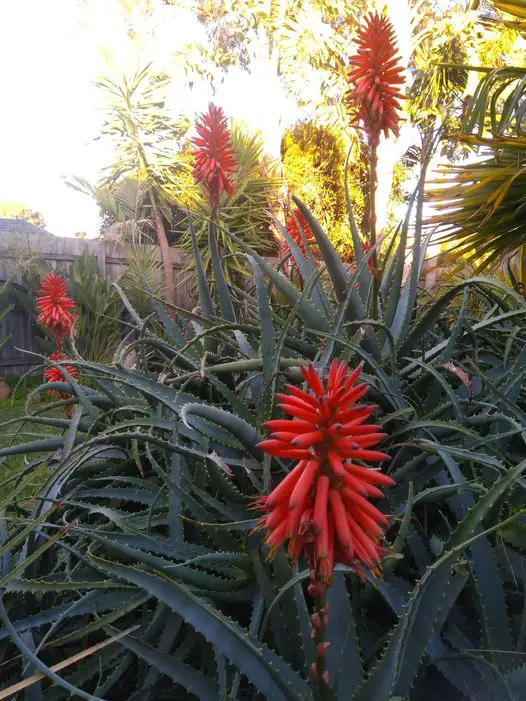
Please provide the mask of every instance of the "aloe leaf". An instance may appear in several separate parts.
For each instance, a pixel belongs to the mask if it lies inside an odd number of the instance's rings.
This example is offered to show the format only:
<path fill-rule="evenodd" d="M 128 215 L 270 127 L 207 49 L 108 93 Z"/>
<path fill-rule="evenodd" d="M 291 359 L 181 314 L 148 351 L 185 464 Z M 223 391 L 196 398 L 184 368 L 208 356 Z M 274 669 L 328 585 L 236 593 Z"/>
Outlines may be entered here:
<path fill-rule="evenodd" d="M 427 363 L 425 363 L 415 359 L 413 362 L 420 366 L 425 372 L 431 375 L 442 389 L 451 403 L 457 420 L 460 424 L 464 424 L 464 414 L 461 408 L 460 403 L 456 394 L 450 385 L 434 367 Z"/>
<path fill-rule="evenodd" d="M 295 196 L 291 196 L 293 200 L 302 214 L 305 218 L 314 236 L 322 257 L 325 263 L 337 297 L 340 301 L 344 301 L 349 282 L 349 276 L 343 264 L 334 247 L 325 234 L 319 224 L 305 204 Z M 364 316 L 362 307 L 362 317 Z"/>
<path fill-rule="evenodd" d="M 30 453 L 55 451 L 63 448 L 64 442 L 64 437 L 61 438 L 49 439 L 22 444 L 9 446 L 0 449 L 0 457 L 6 457 L 12 455 L 17 455 Z M 84 440 L 77 436 L 74 443 L 79 444 Z"/>
<path fill-rule="evenodd" d="M 434 326 L 441 315 L 461 289 L 474 285 L 486 285 L 509 293 L 509 289 L 497 281 L 481 277 L 475 277 L 457 284 L 436 301 L 430 309 L 416 325 L 407 338 L 400 347 L 399 352 L 401 356 L 408 355 L 418 347 L 422 339 L 429 330 Z M 524 301 L 520 299 L 520 303 L 524 308 Z"/>
<path fill-rule="evenodd" d="M 300 665 L 305 674 L 309 674 L 311 665 L 315 660 L 315 653 L 311 635 L 312 627 L 306 600 L 301 586 L 298 582 L 293 588 L 285 593 L 280 603 L 281 605 L 278 614 L 285 624 L 289 637 L 293 644 L 288 651 L 282 656 L 295 666 Z M 294 575 L 290 563 L 283 550 L 280 550 L 273 559 L 273 584 L 278 587 L 289 581 Z M 299 644 L 295 645 L 296 640 Z"/>
<path fill-rule="evenodd" d="M 227 233 L 245 253 L 252 256 L 269 279 L 284 296 L 291 305 L 298 304 L 298 314 L 305 324 L 314 328 L 322 330 L 328 330 L 328 322 L 323 314 L 316 309 L 287 279 L 284 275 L 275 270 L 264 258 L 252 250 L 247 244 L 230 232 Z"/>
<path fill-rule="evenodd" d="M 497 650 L 507 651 L 512 649 L 512 642 L 504 591 L 491 548 L 487 538 L 482 538 L 471 545 L 471 558 L 469 563 L 475 584 L 481 614 L 480 619 L 483 624 L 483 632 L 486 646 L 490 651 Z M 452 479 L 458 487 L 462 482 L 463 476 L 458 466 L 450 455 L 444 451 L 439 449 L 438 454 L 448 469 Z M 473 496 L 469 492 L 462 494 L 457 511 L 458 517 L 464 517 L 474 507 L 475 503 Z M 511 661 L 508 655 L 500 655 L 496 652 L 489 652 L 494 661 L 499 667 L 506 669 Z"/>
<path fill-rule="evenodd" d="M 186 403 L 181 411 L 181 420 L 189 426 L 192 426 L 192 417 L 199 417 L 218 426 L 232 435 L 253 455 L 257 458 L 261 458 L 261 452 L 255 447 L 258 442 L 261 442 L 262 438 L 253 426 L 238 416 L 217 407 L 196 403 Z"/>
<path fill-rule="evenodd" d="M 5 626 L 11 638 L 24 657 L 34 668 L 40 672 L 47 678 L 70 693 L 69 695 L 78 696 L 89 701 L 104 701 L 104 699 L 92 695 L 74 686 L 54 672 L 37 657 L 25 643 L 21 635 L 15 629 L 8 615 L 3 602 L 4 597 L 0 594 L 0 618 Z"/>
<path fill-rule="evenodd" d="M 397 250 L 393 256 L 393 261 L 385 275 L 381 287 L 381 292 L 386 301 L 384 315 L 383 319 L 386 326 L 391 328 L 399 304 L 402 291 L 402 286 L 404 270 L 406 259 L 407 238 L 411 218 L 412 210 L 416 199 L 423 187 L 423 182 L 419 181 L 418 185 L 412 194 L 408 204 L 404 220 L 401 227 L 401 232 L 400 241 Z"/>
<path fill-rule="evenodd" d="M 475 334 L 512 319 L 526 315 L 526 307 L 522 307 L 484 320 L 473 325 L 470 330 L 472 334 Z M 448 339 L 437 344 L 423 353 L 421 358 L 424 362 L 428 362 L 439 356 L 442 351 L 448 346 Z M 413 361 L 403 367 L 400 374 L 404 377 L 411 374 L 416 367 Z M 460 284 L 459 288 L 473 283 L 471 279 Z M 481 279 L 472 279 L 479 282 Z"/>
<path fill-rule="evenodd" d="M 302 278 L 305 283 L 314 278 L 318 271 L 311 261 L 306 259 L 299 247 L 294 241 L 286 229 L 279 220 L 275 219 L 275 224 L 279 229 L 288 246 L 297 265 Z M 323 314 L 329 315 L 331 307 L 319 281 L 317 279 L 310 292 L 311 299 L 315 307 Z"/>
<path fill-rule="evenodd" d="M 135 568 L 113 563 L 98 557 L 92 556 L 95 564 L 112 575 L 130 582 L 143 589 L 178 613 L 193 627 L 221 651 L 266 697 L 278 701 L 299 701 L 312 698 L 309 688 L 305 681 L 274 653 L 256 640 L 236 623 L 192 593 L 185 587 L 172 580 L 144 572 Z"/>
<path fill-rule="evenodd" d="M 93 590 L 81 597 L 74 605 L 67 603 L 61 604 L 26 617 L 22 619 L 12 620 L 13 627 L 17 632 L 21 633 L 27 630 L 34 630 L 62 620 L 74 618 L 88 614 L 101 613 L 112 610 L 123 602 L 123 594 L 122 590 L 106 592 L 100 592 Z M 127 595 L 130 600 L 140 602 L 144 598 L 128 590 Z M 7 630 L 3 628 L 0 632 L 0 640 L 10 636 Z M 106 586 L 111 587 L 111 582 L 107 581 Z"/>
<path fill-rule="evenodd" d="M 351 276 L 348 287 L 347 293 L 345 299 L 340 303 L 337 314 L 331 326 L 330 334 L 327 339 L 325 348 L 320 359 L 320 367 L 326 367 L 333 354 L 334 348 L 342 334 L 342 328 L 345 321 L 348 317 L 357 278 L 362 267 L 367 265 L 367 260 L 362 255 L 362 261 L 359 263 L 357 268 Z M 371 320 L 366 320 L 365 323 L 369 322 Z M 357 324 L 362 322 L 356 322 Z"/>
<path fill-rule="evenodd" d="M 236 321 L 234 309 L 226 281 L 220 259 L 214 223 L 210 220 L 208 230 L 208 240 L 212 265 L 219 299 L 222 317 L 226 320 L 232 322 Z"/>
<path fill-rule="evenodd" d="M 419 281 L 425 257 L 426 250 L 432 235 L 432 231 L 427 237 L 423 243 L 415 237 L 415 241 L 410 272 L 408 278 L 405 282 L 392 324 L 391 331 L 394 338 L 398 345 L 408 332 L 416 309 L 416 303 Z M 400 351 L 401 354 L 408 354 L 407 347 L 401 346 L 405 349 Z"/>
<path fill-rule="evenodd" d="M 259 267 L 253 257 L 249 255 L 247 257 L 253 269 L 255 278 L 261 325 L 261 348 L 262 370 L 262 392 L 260 406 L 260 421 L 264 421 L 270 416 L 272 409 L 272 386 L 270 382 L 272 373 L 274 368 L 274 359 L 276 339 L 271 310 L 265 284 Z"/>
<path fill-rule="evenodd" d="M 199 300 L 202 311 L 205 315 L 212 317 L 215 316 L 215 310 L 211 294 L 209 289 L 205 271 L 203 265 L 202 260 L 192 219 L 188 212 L 187 216 L 192 244 L 193 258 L 199 291 Z"/>
<path fill-rule="evenodd" d="M 182 687 L 202 701 L 217 701 L 217 687 L 214 681 L 207 677 L 203 673 L 196 670 L 189 665 L 182 662 L 175 657 L 146 644 L 140 640 L 131 636 L 127 636 L 119 640 L 121 644 L 136 655 L 140 659 L 144 660 L 147 664 Z M 108 632 L 114 635 L 117 631 L 111 628 L 107 628 Z"/>
<path fill-rule="evenodd" d="M 406 685 L 414 677 L 424 649 L 434 631 L 436 622 L 451 575 L 451 569 L 463 550 L 490 532 L 498 530 L 504 523 L 480 532 L 473 536 L 484 517 L 494 504 L 520 477 L 526 469 L 526 461 L 513 468 L 483 496 L 477 502 L 458 525 L 446 546 L 444 554 L 434 563 L 428 567 L 424 575 L 416 585 L 410 597 L 407 608 L 395 627 L 387 648 L 379 663 L 352 701 L 388 701 L 391 694 L 396 692 L 398 681 L 403 670 Z M 520 514 L 512 516 L 508 521 L 516 519 Z M 413 653 L 411 658 L 406 657 L 409 650 Z"/>
<path fill-rule="evenodd" d="M 329 625 L 327 633 L 327 638 L 331 643 L 327 651 L 327 666 L 332 684 L 336 690 L 336 698 L 340 701 L 348 701 L 363 678 L 363 672 L 358 634 L 350 599 L 344 577 L 341 573 L 335 573 L 334 581 L 327 594 L 327 601 L 329 605 Z"/>
<path fill-rule="evenodd" d="M 360 268 L 359 277 L 359 293 L 365 305 L 371 290 L 372 281 L 372 277 L 368 266 L 360 267 L 365 257 L 364 252 L 352 209 L 349 192 L 348 179 L 348 170 L 351 157 L 351 147 L 348 151 L 344 168 L 344 178 L 346 205 L 353 245 L 354 256 L 357 264 Z"/>

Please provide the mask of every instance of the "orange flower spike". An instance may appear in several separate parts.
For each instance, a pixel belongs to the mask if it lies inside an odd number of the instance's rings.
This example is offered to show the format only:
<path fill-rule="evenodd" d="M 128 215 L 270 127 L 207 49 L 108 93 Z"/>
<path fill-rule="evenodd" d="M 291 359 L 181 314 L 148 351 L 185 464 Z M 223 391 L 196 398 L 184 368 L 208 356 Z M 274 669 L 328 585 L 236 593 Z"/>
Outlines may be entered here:
<path fill-rule="evenodd" d="M 319 430 L 313 432 L 305 433 L 298 436 L 294 436 L 290 443 L 295 447 L 300 448 L 308 448 L 321 442 L 325 439 L 324 432 Z"/>
<path fill-rule="evenodd" d="M 273 530 L 276 528 L 284 521 L 288 518 L 289 511 L 287 502 L 283 501 L 272 511 L 266 516 L 262 520 L 262 525 L 268 529 Z"/>
<path fill-rule="evenodd" d="M 365 449 L 359 449 L 352 451 L 348 456 L 359 460 L 374 462 L 382 462 L 390 460 L 390 456 L 382 452 L 378 451 L 373 451 Z"/>
<path fill-rule="evenodd" d="M 265 542 L 266 542 L 267 546 L 271 548 L 271 552 L 272 554 L 277 551 L 281 545 L 285 542 L 287 535 L 287 521 L 285 520 L 275 529 L 270 533 Z"/>
<path fill-rule="evenodd" d="M 284 387 L 290 394 L 302 400 L 307 403 L 312 407 L 317 408 L 318 405 L 316 399 L 309 394 L 303 390 L 296 387 L 294 385 L 286 384 Z M 286 395 L 280 395 L 276 394 L 276 396 L 288 396 Z"/>
<path fill-rule="evenodd" d="M 301 367 L 301 371 L 305 380 L 316 396 L 317 398 L 325 396 L 325 390 L 321 381 L 313 365 L 309 363 L 309 365 Z"/>
<path fill-rule="evenodd" d="M 342 424 L 342 434 L 345 435 L 345 430 L 352 424 L 362 422 L 377 410 L 378 405 L 370 405 L 366 407 L 359 406 L 350 408 L 344 411 L 338 412 L 335 417 L 335 420 Z"/>
<path fill-rule="evenodd" d="M 349 473 L 346 467 L 346 472 L 343 477 L 342 482 L 347 488 L 363 495 L 367 495 L 366 485 L 362 482 Z M 380 494 L 383 496 L 383 493 Z"/>
<path fill-rule="evenodd" d="M 356 523 L 351 516 L 347 516 L 347 523 L 351 537 L 356 546 L 361 546 L 366 553 L 369 559 L 369 566 L 375 565 L 379 562 L 381 549 L 373 542 L 369 535 L 366 534 Z"/>
<path fill-rule="evenodd" d="M 385 453 L 371 449 L 386 436 L 379 425 L 365 423 L 377 407 L 354 405 L 368 391 L 365 383 L 357 384 L 361 371 L 361 366 L 348 374 L 346 364 L 332 361 L 325 383 L 312 364 L 304 365 L 301 371 L 309 389 L 300 389 L 290 385 L 284 387 L 287 392 L 279 395 L 280 407 L 290 418 L 273 420 L 264 424 L 273 434 L 258 447 L 274 456 L 299 459 L 299 463 L 261 504 L 267 513 L 261 520 L 268 533 L 266 541 L 272 555 L 288 539 L 287 555 L 294 563 L 304 553 L 311 573 L 309 591 L 315 598 L 323 596 L 332 579 L 335 562 L 340 562 L 354 569 L 362 576 L 361 565 L 376 572 L 385 551 L 377 543 L 385 531 L 388 519 L 367 500 L 382 497 L 384 493 L 375 485 L 392 486 L 393 480 L 374 469 L 352 464 L 351 459 L 382 462 L 388 458 Z"/>
<path fill-rule="evenodd" d="M 360 510 L 358 509 L 354 509 L 351 517 L 348 513 L 348 518 L 352 518 L 364 531 L 365 532 L 374 537 L 381 538 L 384 532 L 381 526 L 373 519 Z"/>
<path fill-rule="evenodd" d="M 223 191 L 232 196 L 235 190 L 235 184 L 230 177 L 236 172 L 237 161 L 226 118 L 222 110 L 210 103 L 207 113 L 201 115 L 196 124 L 196 129 L 198 136 L 192 139 L 192 143 L 196 148 L 195 153 L 194 180 L 204 185 L 207 190 L 211 206 L 219 205 L 220 197 Z"/>
<path fill-rule="evenodd" d="M 59 350 L 62 345 L 63 338 L 69 334 L 73 326 L 75 319 L 73 312 L 75 308 L 75 304 L 74 300 L 67 296 L 67 283 L 63 276 L 53 273 L 48 273 L 41 279 L 41 286 L 37 296 L 37 301 L 36 305 L 37 309 L 40 313 L 37 320 L 40 325 L 48 329 L 52 332 L 55 337 L 55 342 Z"/>
<path fill-rule="evenodd" d="M 372 518 L 383 525 L 387 525 L 388 521 L 387 517 L 366 499 L 362 496 L 353 492 L 347 488 L 344 488 L 341 493 L 342 498 L 347 505 L 348 509 L 351 514 L 355 509 L 359 509 Z"/>
<path fill-rule="evenodd" d="M 386 433 L 367 433 L 366 435 L 360 436 L 353 435 L 353 438 L 356 444 L 358 444 L 362 448 L 367 448 L 375 445 L 386 437 Z"/>
<path fill-rule="evenodd" d="M 398 135 L 400 118 L 399 111 L 401 107 L 399 100 L 404 98 L 399 87 L 404 83 L 403 70 L 397 48 L 394 29 L 388 18 L 377 13 L 370 13 L 357 33 L 356 42 L 359 52 L 350 58 L 350 65 L 347 76 L 350 87 L 346 97 L 347 107 L 358 109 L 357 117 L 364 124 L 371 146 L 377 147 L 382 131 L 386 138 L 392 133 Z"/>
<path fill-rule="evenodd" d="M 291 431 L 297 434 L 307 431 L 312 431 L 314 427 L 313 423 L 297 420 L 299 421 L 289 420 L 271 420 L 264 423 L 264 425 L 270 432 L 279 431 Z"/>
<path fill-rule="evenodd" d="M 328 461 L 334 473 L 337 478 L 343 478 L 345 475 L 345 469 L 341 459 L 339 455 L 336 451 L 328 451 L 327 456 Z"/>
<path fill-rule="evenodd" d="M 65 382 L 69 380 L 64 374 L 60 367 L 52 366 L 44 370 L 43 374 L 48 382 Z M 50 361 L 59 362 L 66 360 L 66 355 L 62 353 L 54 353 L 49 356 Z M 79 374 L 77 369 L 70 365 L 66 365 L 65 368 L 66 372 L 73 378 L 77 378 Z"/>
<path fill-rule="evenodd" d="M 325 518 L 321 521 L 319 534 L 315 535 L 315 550 L 316 558 L 321 559 L 325 559 L 329 556 L 330 532 L 330 526 L 329 526 L 331 519 L 328 513 L 326 511 Z"/>

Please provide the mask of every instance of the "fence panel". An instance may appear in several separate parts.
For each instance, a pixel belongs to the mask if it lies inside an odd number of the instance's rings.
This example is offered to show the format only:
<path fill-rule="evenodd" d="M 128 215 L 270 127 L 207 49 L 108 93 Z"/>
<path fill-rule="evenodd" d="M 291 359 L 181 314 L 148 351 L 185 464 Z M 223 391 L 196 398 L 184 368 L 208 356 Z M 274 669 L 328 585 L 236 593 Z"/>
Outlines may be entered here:
<path fill-rule="evenodd" d="M 0 282 L 10 280 L 23 286 L 23 271 L 28 261 L 40 259 L 45 261 L 53 268 L 68 269 L 72 262 L 87 250 L 95 255 L 101 272 L 115 281 L 125 270 L 127 259 L 127 250 L 122 246 L 109 241 L 56 237 L 44 232 L 40 234 L 11 231 L 8 235 L 0 233 Z M 37 345 L 31 320 L 25 310 L 16 306 L 0 323 L 0 340 L 11 334 L 11 341 L 0 350 L 0 375 L 8 373 L 21 374 L 40 362 L 18 349 L 41 352 Z M 183 272 L 187 259 L 179 250 L 172 248 L 171 253 L 176 286 L 174 292 L 174 303 L 181 308 L 190 309 L 195 305 L 195 301 L 191 296 L 191 285 L 187 276 Z M 0 305 L 6 305 L 13 301 L 6 295 L 0 298 Z M 160 260 L 158 248 L 156 253 Z"/>

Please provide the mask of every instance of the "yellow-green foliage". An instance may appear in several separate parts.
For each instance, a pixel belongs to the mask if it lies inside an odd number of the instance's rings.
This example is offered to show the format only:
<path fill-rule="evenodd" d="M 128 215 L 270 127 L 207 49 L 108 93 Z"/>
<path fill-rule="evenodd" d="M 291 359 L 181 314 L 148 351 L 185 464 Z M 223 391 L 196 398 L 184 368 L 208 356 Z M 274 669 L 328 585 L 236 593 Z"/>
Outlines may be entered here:
<path fill-rule="evenodd" d="M 321 224 L 340 254 L 346 257 L 352 257 L 352 243 L 348 223 L 345 196 L 344 174 L 346 154 L 346 144 L 343 136 L 335 130 L 308 122 L 300 122 L 285 133 L 282 142 L 282 157 L 285 174 L 290 192 L 304 201 Z M 364 173 L 363 161 L 359 157 L 359 148 L 356 158 L 351 161 L 348 176 L 351 203 L 356 221 L 360 223 L 365 210 L 364 191 L 360 186 Z"/>

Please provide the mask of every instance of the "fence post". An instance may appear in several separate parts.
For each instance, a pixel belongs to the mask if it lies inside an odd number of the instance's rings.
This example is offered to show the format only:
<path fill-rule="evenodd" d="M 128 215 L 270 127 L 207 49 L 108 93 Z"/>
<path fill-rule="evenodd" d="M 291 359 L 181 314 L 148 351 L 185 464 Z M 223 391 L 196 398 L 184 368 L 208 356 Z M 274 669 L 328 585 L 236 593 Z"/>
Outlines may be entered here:
<path fill-rule="evenodd" d="M 98 265 L 101 276 L 106 276 L 106 242 L 103 238 L 99 242 L 97 258 Z"/>

